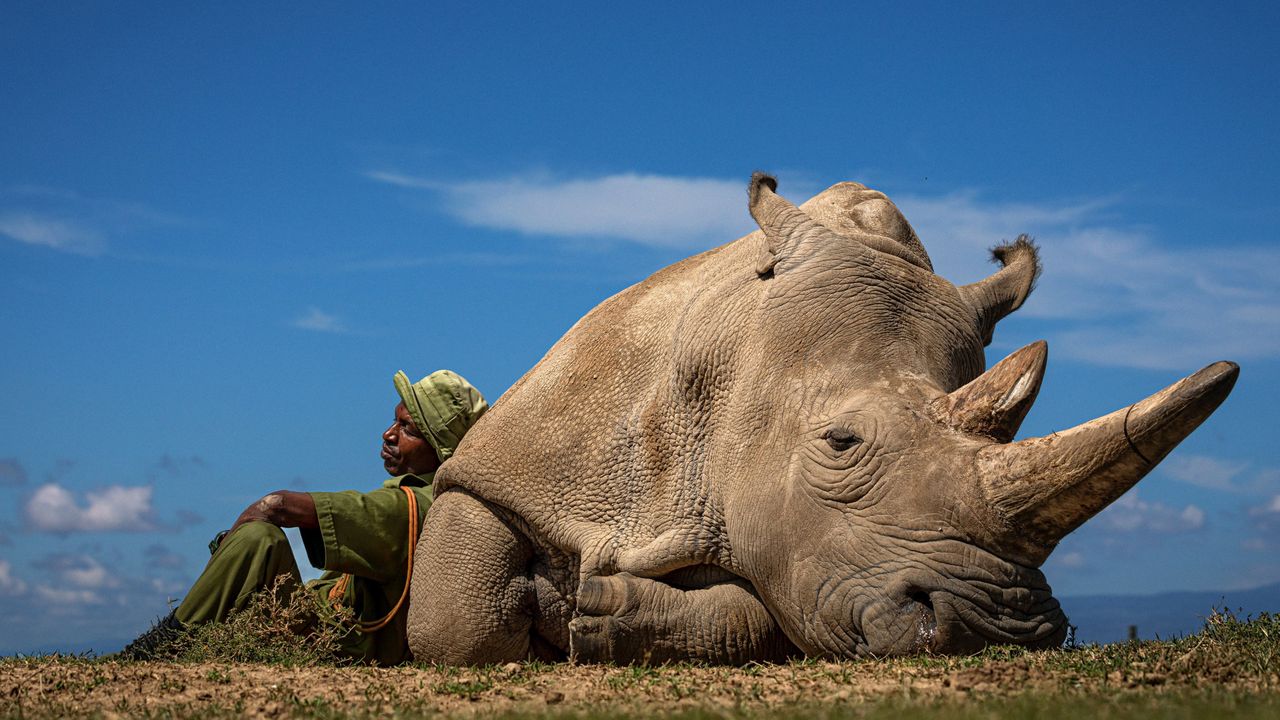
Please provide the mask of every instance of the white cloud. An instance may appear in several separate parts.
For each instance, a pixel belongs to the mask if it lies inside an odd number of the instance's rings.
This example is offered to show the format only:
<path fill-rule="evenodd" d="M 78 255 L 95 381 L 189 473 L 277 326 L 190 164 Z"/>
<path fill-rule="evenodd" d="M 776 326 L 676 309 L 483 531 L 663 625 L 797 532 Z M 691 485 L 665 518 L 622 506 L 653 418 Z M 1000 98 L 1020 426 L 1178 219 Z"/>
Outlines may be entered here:
<path fill-rule="evenodd" d="M 55 588 L 44 585 L 36 585 L 35 592 L 40 600 L 44 601 L 55 607 L 71 605 L 98 604 L 103 602 L 102 598 L 96 591 L 83 589 L 69 589 Z"/>
<path fill-rule="evenodd" d="M 1086 563 L 1085 557 L 1082 553 L 1073 551 L 1065 553 L 1059 556 L 1053 556 L 1057 564 L 1063 567 L 1075 569 L 1084 567 Z"/>
<path fill-rule="evenodd" d="M 292 325 L 297 328 L 313 331 L 335 333 L 343 333 L 347 331 L 345 324 L 336 316 L 324 312 L 312 306 L 307 313 L 293 321 Z"/>
<path fill-rule="evenodd" d="M 994 270 L 985 260 L 984 248 L 1024 232 L 1034 235 L 1041 247 L 1046 273 L 1019 315 L 1044 319 L 1058 353 L 1091 363 L 1158 369 L 1185 369 L 1217 360 L 1280 357 L 1280 248 L 1245 245 L 1177 248 L 1164 244 L 1145 230 L 1113 222 L 1114 202 L 1103 200 L 1068 203 L 1019 204 L 985 201 L 970 192 L 942 197 L 907 196 L 894 198 L 926 244 L 938 272 L 958 284 L 976 281 Z"/>
<path fill-rule="evenodd" d="M 51 532 L 128 531 L 149 530 L 155 528 L 151 504 L 152 487 L 147 486 L 110 486 L 101 490 L 84 493 L 86 504 L 82 507 L 73 493 L 56 483 L 49 483 L 38 488 L 27 503 L 25 510 L 28 523 L 36 529 Z"/>
<path fill-rule="evenodd" d="M 1015 203 L 988 200 L 971 191 L 939 196 L 901 195 L 893 198 L 921 236 L 940 274 L 958 284 L 976 281 L 993 272 L 987 248 L 1025 232 L 1038 239 L 1047 271 L 1019 316 L 1045 320 L 1044 333 L 1062 356 L 1101 365 L 1186 370 L 1220 359 L 1280 358 L 1280 248 L 1239 244 L 1181 248 L 1169 246 L 1147 230 L 1117 220 L 1120 202 L 1114 198 Z M 372 171 L 365 176 L 388 185 L 431 192 L 439 198 L 443 211 L 469 225 L 541 236 L 620 239 L 645 245 L 699 250 L 737 238 L 755 227 L 746 209 L 745 179 L 692 178 L 628 173 L 568 180 L 547 176 L 524 176 L 452 183 L 390 171 Z M 797 202 L 805 199 L 794 190 L 788 195 Z"/>
<path fill-rule="evenodd" d="M 119 587 L 119 581 L 106 567 L 90 556 L 60 556 L 53 559 L 53 569 L 59 578 L 65 583 L 75 588 L 92 590 Z"/>
<path fill-rule="evenodd" d="M 12 573 L 12 567 L 9 561 L 0 558 L 0 595 L 16 596 L 24 594 L 27 589 L 27 584 L 19 578 L 15 577 Z"/>
<path fill-rule="evenodd" d="M 108 250 L 109 241 L 142 229 L 184 223 L 182 219 L 156 211 L 140 203 L 103 198 L 85 196 L 75 192 L 45 187 L 25 186 L 0 187 L 0 237 L 61 252 L 86 256 L 101 255 Z"/>
<path fill-rule="evenodd" d="M 1250 509 L 1250 515 L 1255 517 L 1280 516 L 1280 493 L 1269 499 L 1259 506 Z"/>
<path fill-rule="evenodd" d="M 454 183 L 444 183 L 392 172 L 369 172 L 366 177 L 401 187 L 431 190 L 441 196 L 444 211 L 468 225 L 528 234 L 574 238 L 612 238 L 661 247 L 705 248 L 735 239 L 755 228 L 746 208 L 746 183 L 742 180 L 676 177 L 628 173 L 567 181 L 548 177 L 523 177 Z"/>
<path fill-rule="evenodd" d="M 1160 466 L 1164 473 L 1182 482 L 1209 489 L 1236 492 L 1244 490 L 1233 480 L 1249 465 L 1246 463 L 1232 462 L 1206 456 L 1183 454 L 1178 454 L 1167 459 Z"/>
<path fill-rule="evenodd" d="M 1097 522 L 1104 527 L 1121 532 L 1145 531 L 1170 533 L 1194 531 L 1203 528 L 1205 523 L 1205 512 L 1195 504 L 1189 504 L 1180 510 L 1160 502 L 1149 502 L 1141 499 L 1135 489 L 1125 494 L 1099 515 Z"/>
<path fill-rule="evenodd" d="M 1257 535 L 1242 542 L 1242 547 L 1251 550 L 1262 550 L 1270 548 L 1280 540 L 1280 494 L 1274 494 L 1253 507 L 1248 508 L 1247 513 L 1248 519 L 1253 531 Z"/>
<path fill-rule="evenodd" d="M 380 182 L 400 187 L 417 189 L 442 190 L 446 184 L 391 171 L 369 171 L 364 173 L 365 177 Z"/>
<path fill-rule="evenodd" d="M 147 582 L 153 591 L 171 596 L 177 593 L 181 593 L 188 589 L 188 585 L 182 582 L 162 579 L 158 578 L 152 578 Z"/>
<path fill-rule="evenodd" d="M 0 234 L 16 241 L 31 245 L 40 246 L 69 253 L 89 256 L 101 254 L 105 249 L 106 245 L 101 233 L 73 221 L 26 213 L 7 213 L 0 216 Z"/>

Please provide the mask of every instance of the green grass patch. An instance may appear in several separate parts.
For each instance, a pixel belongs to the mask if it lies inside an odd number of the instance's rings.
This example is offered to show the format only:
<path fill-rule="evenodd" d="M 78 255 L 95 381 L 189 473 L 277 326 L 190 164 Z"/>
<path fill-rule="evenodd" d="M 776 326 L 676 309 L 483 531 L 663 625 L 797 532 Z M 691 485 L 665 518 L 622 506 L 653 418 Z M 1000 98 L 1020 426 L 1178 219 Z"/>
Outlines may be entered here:
<path fill-rule="evenodd" d="M 185 662 L 258 663 L 290 666 L 340 665 L 350 661 L 342 655 L 340 639 L 353 631 L 350 611 L 344 608 L 332 609 L 303 587 L 290 587 L 282 576 L 273 588 L 257 593 L 244 609 L 230 614 L 224 622 L 206 624 L 186 631 L 174 641 L 170 652 L 175 660 Z"/>

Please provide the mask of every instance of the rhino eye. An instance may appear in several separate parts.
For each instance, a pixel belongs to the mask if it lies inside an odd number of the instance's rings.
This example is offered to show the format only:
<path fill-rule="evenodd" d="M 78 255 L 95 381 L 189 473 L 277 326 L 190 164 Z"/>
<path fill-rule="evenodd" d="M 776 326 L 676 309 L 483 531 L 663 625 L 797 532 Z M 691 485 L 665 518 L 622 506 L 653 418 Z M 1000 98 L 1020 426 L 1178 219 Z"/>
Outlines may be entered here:
<path fill-rule="evenodd" d="M 863 440 L 849 430 L 843 429 L 829 429 L 823 436 L 832 449 L 838 452 L 844 452 L 860 444 Z"/>

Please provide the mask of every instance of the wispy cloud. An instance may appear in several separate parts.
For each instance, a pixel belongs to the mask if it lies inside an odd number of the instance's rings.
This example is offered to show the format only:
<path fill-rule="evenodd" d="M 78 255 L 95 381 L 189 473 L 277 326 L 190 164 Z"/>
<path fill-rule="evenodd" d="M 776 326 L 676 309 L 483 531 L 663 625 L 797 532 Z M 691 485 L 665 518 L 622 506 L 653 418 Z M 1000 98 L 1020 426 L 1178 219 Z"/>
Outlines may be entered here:
<path fill-rule="evenodd" d="M 336 316 L 325 312 L 312 306 L 304 315 L 298 317 L 292 322 L 292 326 L 301 329 L 320 332 L 335 333 L 344 333 L 349 330 L 342 321 Z"/>
<path fill-rule="evenodd" d="M 76 495 L 57 483 L 49 483 L 38 488 L 25 505 L 25 519 L 31 528 L 41 531 L 63 533 L 101 531 L 148 531 L 156 528 L 151 502 L 152 488 L 148 486 L 128 486 L 112 485 L 100 490 L 84 493 L 85 504 L 81 505 Z"/>
<path fill-rule="evenodd" d="M 1188 248 L 1173 247 L 1147 229 L 1122 221 L 1122 198 L 1098 197 L 1029 203 L 1004 202 L 968 190 L 939 196 L 903 195 L 894 198 L 923 239 L 940 274 L 958 284 L 975 281 L 993 272 L 987 249 L 1003 239 L 1030 232 L 1040 243 L 1046 270 L 1038 288 L 1018 315 L 1041 320 L 1056 354 L 1094 364 L 1181 370 L 1221 358 L 1248 359 L 1280 357 L 1280 248 L 1243 245 Z M 695 178 L 627 173 L 574 179 L 529 175 L 451 183 L 388 170 L 365 172 L 366 177 L 388 185 L 432 193 L 445 213 L 473 226 L 533 235 L 575 239 L 598 238 L 628 241 L 651 246 L 700 250 L 738 237 L 755 228 L 746 210 L 744 179 Z M 805 199 L 800 193 L 784 184 L 783 191 L 798 202 Z"/>
<path fill-rule="evenodd" d="M 1252 534 L 1240 542 L 1243 549 L 1255 551 L 1269 551 L 1280 543 L 1280 493 L 1277 493 L 1248 508 L 1247 514 Z"/>
<path fill-rule="evenodd" d="M 1182 482 L 1211 490 L 1221 490 L 1231 492 L 1240 492 L 1245 490 L 1235 480 L 1248 467 L 1248 463 L 1228 461 L 1201 455 L 1178 454 L 1162 462 L 1161 468 L 1164 473 Z"/>
<path fill-rule="evenodd" d="M 661 247 L 707 247 L 736 238 L 754 228 L 746 209 L 745 182 L 738 180 L 680 177 L 626 173 L 586 179 L 560 179 L 544 176 L 518 176 L 501 179 L 448 183 L 388 171 L 366 172 L 366 177 L 394 186 L 432 191 L 440 196 L 443 210 L 467 225 L 541 236 L 614 239 Z"/>
<path fill-rule="evenodd" d="M 1248 510 L 1248 515 L 1254 522 L 1257 529 L 1269 532 L 1280 532 L 1280 493 L 1266 499 Z"/>
<path fill-rule="evenodd" d="M 382 183 L 400 187 L 417 189 L 438 190 L 444 189 L 445 184 L 440 182 L 392 171 L 368 171 L 363 173 L 365 177 Z"/>
<path fill-rule="evenodd" d="M 1280 494 L 1276 494 L 1251 512 L 1256 516 L 1275 517 L 1280 518 Z"/>
<path fill-rule="evenodd" d="M 182 222 L 178 218 L 155 211 L 139 203 L 90 197 L 66 190 L 29 186 L 0 187 L 0 236 L 24 244 L 82 256 L 97 256 L 108 252 L 110 239 L 141 228 Z"/>
<path fill-rule="evenodd" d="M 894 198 L 925 241 L 939 272 L 956 283 L 972 282 L 993 270 L 982 264 L 984 247 L 1027 231 L 1039 240 L 1046 271 L 1039 286 L 1019 314 L 1044 320 L 1057 353 L 1096 364 L 1161 369 L 1183 369 L 1221 358 L 1246 359 L 1280 357 L 1280 248 L 1244 245 L 1180 248 L 1162 242 L 1148 230 L 1117 221 L 1121 201 L 1106 198 L 1064 203 L 1017 204 L 986 200 L 971 192 L 938 197 L 907 196 Z"/>
<path fill-rule="evenodd" d="M 56 554 L 45 557 L 41 564 L 62 584 L 73 588 L 97 590 L 120 587 L 120 580 L 95 558 L 87 555 Z"/>
<path fill-rule="evenodd" d="M 1087 563 L 1085 555 L 1077 551 L 1072 551 L 1050 556 L 1055 565 L 1065 568 L 1072 569 L 1077 569 L 1085 567 Z"/>
<path fill-rule="evenodd" d="M 1109 530 L 1123 532 L 1146 531 L 1165 533 L 1175 533 L 1199 530 L 1205 526 L 1205 512 L 1198 506 L 1191 504 L 1179 509 L 1158 501 L 1147 501 L 1140 498 L 1137 491 L 1133 490 L 1125 494 L 1100 514 L 1097 520 L 1099 525 Z"/>
<path fill-rule="evenodd" d="M 13 596 L 25 594 L 27 590 L 27 583 L 14 575 L 11 564 L 8 560 L 0 559 L 0 595 L 6 595 Z"/>
<path fill-rule="evenodd" d="M 146 547 L 144 551 L 144 556 L 149 567 L 161 569 L 180 569 L 184 567 L 186 562 L 184 557 L 174 552 L 164 545 L 160 544 L 153 544 Z"/>
<path fill-rule="evenodd" d="M 72 221 L 28 213 L 10 213 L 0 214 L 0 234 L 18 242 L 86 256 L 100 255 L 106 248 L 105 240 L 100 232 Z"/>
<path fill-rule="evenodd" d="M 25 469 L 21 463 L 15 458 L 0 458 L 0 486 L 14 486 L 26 484 L 28 476 Z"/>
<path fill-rule="evenodd" d="M 56 610 L 64 612 L 71 609 L 71 606 L 94 604 L 101 604 L 105 601 L 98 591 L 86 589 L 79 589 L 59 588 L 41 584 L 35 587 L 35 593 L 42 602 L 47 603 Z"/>
<path fill-rule="evenodd" d="M 169 479 L 186 476 L 204 469 L 208 466 L 204 458 L 198 455 L 180 456 L 174 456 L 165 452 L 152 466 L 149 470 L 148 477 L 155 479 Z"/>

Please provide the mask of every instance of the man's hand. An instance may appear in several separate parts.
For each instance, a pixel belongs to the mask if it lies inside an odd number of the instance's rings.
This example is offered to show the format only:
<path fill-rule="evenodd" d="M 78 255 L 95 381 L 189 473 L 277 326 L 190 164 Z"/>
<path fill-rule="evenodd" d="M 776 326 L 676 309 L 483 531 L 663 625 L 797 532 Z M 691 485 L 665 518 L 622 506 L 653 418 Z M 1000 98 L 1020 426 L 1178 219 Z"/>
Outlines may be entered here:
<path fill-rule="evenodd" d="M 280 490 L 269 494 L 252 504 L 242 512 L 228 532 L 232 532 L 244 523 L 255 521 L 264 521 L 283 528 L 289 527 L 310 528 L 318 528 L 318 520 L 314 500 L 309 493 Z"/>

